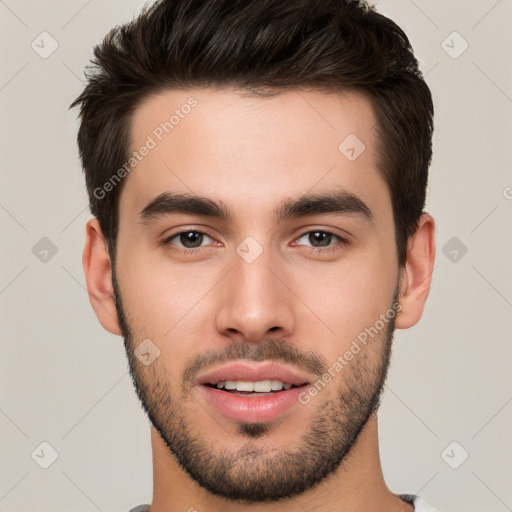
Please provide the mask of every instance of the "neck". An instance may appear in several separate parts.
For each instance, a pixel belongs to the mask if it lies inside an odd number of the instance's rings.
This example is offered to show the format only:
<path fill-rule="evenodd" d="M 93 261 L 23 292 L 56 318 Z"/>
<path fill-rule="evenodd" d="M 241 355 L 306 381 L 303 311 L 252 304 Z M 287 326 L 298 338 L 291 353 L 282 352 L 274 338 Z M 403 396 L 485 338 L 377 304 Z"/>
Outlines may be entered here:
<path fill-rule="evenodd" d="M 331 512 L 335 510 L 342 512 L 361 512 L 369 510 L 378 510 L 382 512 L 412 512 L 414 507 L 405 503 L 388 489 L 383 477 L 379 455 L 377 417 L 375 412 L 370 418 L 351 451 L 337 471 L 313 488 L 296 497 L 279 502 L 279 512 Z M 240 510 L 240 503 L 211 495 L 197 484 L 180 466 L 156 430 L 152 426 L 151 433 L 153 460 L 153 499 L 150 508 L 152 512 L 180 512 L 184 511 L 197 512 L 236 512 Z M 269 512 L 276 509 L 275 503 L 244 504 L 244 510 L 252 512 Z"/>

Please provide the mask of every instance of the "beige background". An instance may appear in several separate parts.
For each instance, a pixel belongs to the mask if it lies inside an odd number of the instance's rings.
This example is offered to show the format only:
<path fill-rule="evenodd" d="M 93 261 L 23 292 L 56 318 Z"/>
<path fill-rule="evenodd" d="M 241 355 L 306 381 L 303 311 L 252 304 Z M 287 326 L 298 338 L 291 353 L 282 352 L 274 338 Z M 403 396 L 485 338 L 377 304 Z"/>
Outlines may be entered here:
<path fill-rule="evenodd" d="M 66 109 L 82 88 L 82 71 L 94 46 L 112 25 L 128 20 L 143 6 L 141 0 L 46 0 L 0 0 L 2 64 L 0 71 L 1 149 L 0 223 L 2 228 L 0 283 L 2 338 L 0 362 L 0 511 L 126 512 L 131 506 L 151 500 L 152 483 L 149 426 L 132 390 L 121 339 L 105 332 L 96 321 L 85 291 L 81 260 L 85 221 L 89 218 L 84 182 L 77 157 L 75 113 Z M 422 322 L 410 330 L 397 332 L 393 363 L 381 412 L 381 450 L 386 479 L 393 491 L 418 493 L 446 512 L 504 512 L 512 509 L 512 379 L 510 369 L 512 350 L 512 175 L 511 170 L 512 102 L 512 2 L 508 0 L 379 0 L 378 8 L 404 28 L 410 37 L 435 98 L 436 113 L 435 156 L 431 170 L 427 210 L 437 219 L 438 249 L 431 293 Z M 48 52 L 53 42 L 41 32 L 47 31 L 59 46 L 47 59 L 32 49 L 31 42 Z M 59 456 L 46 470 L 39 465 L 51 462 L 51 448 L 40 443 L 47 441 Z M 58 251 L 53 254 L 42 237 L 47 237 Z"/>

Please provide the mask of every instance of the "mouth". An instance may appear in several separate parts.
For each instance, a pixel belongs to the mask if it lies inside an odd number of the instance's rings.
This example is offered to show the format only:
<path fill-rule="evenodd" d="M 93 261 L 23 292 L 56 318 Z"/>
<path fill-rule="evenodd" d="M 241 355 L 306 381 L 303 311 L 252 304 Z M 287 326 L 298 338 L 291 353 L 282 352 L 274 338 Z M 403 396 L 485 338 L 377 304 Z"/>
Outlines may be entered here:
<path fill-rule="evenodd" d="M 204 385 L 213 389 L 217 389 L 233 395 L 259 397 L 268 396 L 292 389 L 308 386 L 307 382 L 300 385 L 297 385 L 285 382 L 275 379 L 268 379 L 254 382 L 250 381 L 220 381 L 215 384 L 205 383 Z"/>
<path fill-rule="evenodd" d="M 305 391 L 314 377 L 307 374 L 301 374 L 287 367 L 272 363 L 262 363 L 256 364 L 246 361 L 239 362 L 214 370 L 208 374 L 200 377 L 196 383 L 207 406 L 226 418 L 240 422 L 268 422 L 291 413 L 299 400 L 299 395 Z"/>

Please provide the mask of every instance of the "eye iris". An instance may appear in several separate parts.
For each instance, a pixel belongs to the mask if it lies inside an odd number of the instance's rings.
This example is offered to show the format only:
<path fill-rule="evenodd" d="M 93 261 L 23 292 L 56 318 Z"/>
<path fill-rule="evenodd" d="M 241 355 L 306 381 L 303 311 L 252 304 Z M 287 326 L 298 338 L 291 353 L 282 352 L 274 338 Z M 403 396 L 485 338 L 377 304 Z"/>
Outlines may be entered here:
<path fill-rule="evenodd" d="M 180 241 L 184 246 L 188 248 L 200 247 L 203 240 L 203 234 L 196 232 L 188 232 L 180 234 Z"/>
<path fill-rule="evenodd" d="M 318 231 L 316 232 L 311 232 L 309 235 L 309 242 L 313 245 L 318 247 L 319 246 L 327 246 L 331 244 L 332 238 L 333 235 L 329 233 Z M 319 242 L 318 244 L 316 243 Z"/>

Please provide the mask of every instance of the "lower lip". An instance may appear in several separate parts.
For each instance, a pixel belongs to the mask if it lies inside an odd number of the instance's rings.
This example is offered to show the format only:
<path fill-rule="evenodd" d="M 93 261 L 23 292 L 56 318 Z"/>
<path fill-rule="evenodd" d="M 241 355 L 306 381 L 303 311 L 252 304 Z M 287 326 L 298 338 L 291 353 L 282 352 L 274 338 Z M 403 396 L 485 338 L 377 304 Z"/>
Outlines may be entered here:
<path fill-rule="evenodd" d="M 255 422 L 268 422 L 278 418 L 295 405 L 298 401 L 298 396 L 305 390 L 307 386 L 302 386 L 281 391 L 265 396 L 249 396 L 237 395 L 204 385 L 199 385 L 200 388 L 214 408 L 224 416 L 235 421 L 250 423 Z"/>

